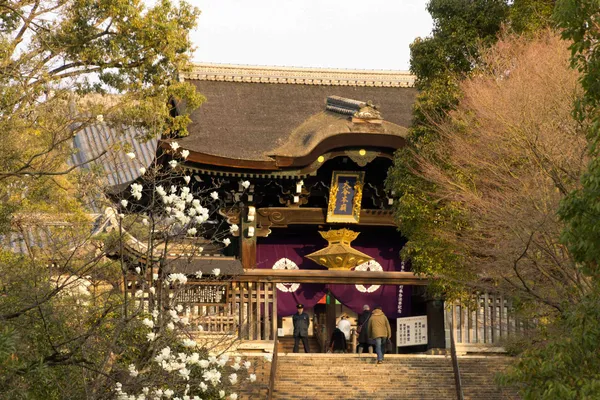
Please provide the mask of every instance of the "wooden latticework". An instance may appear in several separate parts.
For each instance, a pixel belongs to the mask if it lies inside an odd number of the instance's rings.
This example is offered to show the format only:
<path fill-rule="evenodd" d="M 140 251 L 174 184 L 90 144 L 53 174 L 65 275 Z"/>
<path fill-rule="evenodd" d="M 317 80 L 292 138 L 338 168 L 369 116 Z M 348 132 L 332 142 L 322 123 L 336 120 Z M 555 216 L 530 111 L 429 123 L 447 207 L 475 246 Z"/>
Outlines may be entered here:
<path fill-rule="evenodd" d="M 189 318 L 192 327 L 205 332 L 237 335 L 240 340 L 274 340 L 277 330 L 277 323 L 276 284 L 268 282 L 236 282 L 232 281 L 200 282 L 190 281 L 185 286 L 173 289 L 172 294 L 175 300 L 174 305 L 181 305 L 184 309 L 183 314 Z M 137 302 L 143 301 L 143 309 L 149 312 L 151 296 L 147 288 L 142 293 L 134 284 L 128 287 L 128 295 Z"/>
<path fill-rule="evenodd" d="M 470 302 L 456 301 L 452 303 L 446 303 L 445 314 L 446 331 L 451 332 L 454 336 L 457 347 L 467 350 L 471 348 L 476 351 L 479 346 L 484 352 L 486 347 L 503 351 L 502 345 L 508 340 L 525 334 L 529 326 L 528 322 L 521 319 L 516 315 L 511 301 L 503 296 L 489 293 L 476 294 Z"/>

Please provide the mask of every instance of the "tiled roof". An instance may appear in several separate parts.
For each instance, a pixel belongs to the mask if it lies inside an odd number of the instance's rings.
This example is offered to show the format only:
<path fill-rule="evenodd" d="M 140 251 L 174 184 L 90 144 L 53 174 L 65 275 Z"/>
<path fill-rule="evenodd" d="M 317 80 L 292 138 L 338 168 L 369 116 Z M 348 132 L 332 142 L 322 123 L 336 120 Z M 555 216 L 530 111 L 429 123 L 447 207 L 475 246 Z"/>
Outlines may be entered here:
<path fill-rule="evenodd" d="M 203 164 L 266 170 L 275 169 L 277 156 L 300 157 L 319 150 L 319 145 L 328 141 L 337 140 L 347 146 L 360 145 L 352 141 L 362 135 L 365 143 L 378 144 L 369 141 L 367 134 L 379 135 L 379 144 L 389 138 L 391 144 L 395 143 L 393 136 L 404 136 L 400 132 L 410 126 L 412 119 L 412 107 L 417 91 L 412 85 L 413 77 L 405 71 L 360 71 L 299 68 L 254 67 L 206 64 L 199 64 L 187 77 L 207 100 L 191 114 L 192 123 L 188 126 L 189 136 L 177 140 L 179 144 L 192 152 L 191 162 Z M 350 115 L 341 115 L 326 109 L 326 99 L 332 96 L 355 100 L 362 104 L 370 101 L 377 106 L 387 125 L 378 127 L 351 125 Z M 341 130 L 335 132 L 328 122 L 337 123 Z"/>
<path fill-rule="evenodd" d="M 108 186 L 115 186 L 130 182 L 140 177 L 139 167 L 149 167 L 154 159 L 156 152 L 158 139 L 154 138 L 147 141 L 142 140 L 144 134 L 129 127 L 117 130 L 104 123 L 98 123 L 86 127 L 74 136 L 73 145 L 77 151 L 73 154 L 71 162 L 75 164 L 80 164 L 93 159 L 105 151 L 108 152 L 92 163 L 101 166 L 105 174 Z M 116 144 L 126 144 L 132 147 L 132 151 L 136 154 L 136 158 L 132 160 L 128 158 L 123 150 L 115 150 Z"/>
<path fill-rule="evenodd" d="M 190 73 L 185 74 L 185 79 L 196 80 L 260 83 L 338 86 L 361 86 L 384 87 L 410 87 L 414 86 L 415 77 L 407 71 L 331 69 L 286 67 L 256 66 L 250 66 L 202 63 L 196 65 Z"/>

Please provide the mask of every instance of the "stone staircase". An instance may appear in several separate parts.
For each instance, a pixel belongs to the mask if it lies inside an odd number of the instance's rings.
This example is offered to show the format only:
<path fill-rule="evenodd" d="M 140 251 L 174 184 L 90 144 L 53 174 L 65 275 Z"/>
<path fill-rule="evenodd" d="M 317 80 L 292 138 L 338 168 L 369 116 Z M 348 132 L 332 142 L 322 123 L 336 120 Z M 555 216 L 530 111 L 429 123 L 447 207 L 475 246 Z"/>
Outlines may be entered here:
<path fill-rule="evenodd" d="M 386 355 L 384 364 L 375 365 L 376 358 L 370 355 L 340 354 L 301 354 L 280 354 L 273 399 L 290 400 L 392 399 L 431 400 L 456 399 L 453 371 L 450 357 L 437 355 Z M 513 390 L 498 387 L 494 381 L 494 376 L 508 365 L 510 358 L 498 356 L 464 356 L 459 358 L 465 400 L 509 400 L 518 398 Z"/>
<path fill-rule="evenodd" d="M 286 336 L 278 338 L 278 353 L 282 354 L 287 353 L 293 353 L 294 338 L 290 336 Z M 310 337 L 308 338 L 310 353 L 320 353 L 320 347 L 316 338 L 314 337 Z M 299 343 L 299 352 L 304 354 L 304 349 L 301 340 Z"/>

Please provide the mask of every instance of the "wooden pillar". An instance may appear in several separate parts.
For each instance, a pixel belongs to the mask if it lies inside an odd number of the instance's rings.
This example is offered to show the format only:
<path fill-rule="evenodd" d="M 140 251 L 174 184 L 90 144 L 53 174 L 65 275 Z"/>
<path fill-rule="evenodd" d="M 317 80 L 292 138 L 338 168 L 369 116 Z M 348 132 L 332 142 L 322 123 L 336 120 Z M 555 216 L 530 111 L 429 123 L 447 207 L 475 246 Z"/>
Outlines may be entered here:
<path fill-rule="evenodd" d="M 336 306 L 335 301 L 336 303 L 335 297 L 328 292 L 328 298 L 329 300 L 326 305 L 326 341 L 329 341 L 334 330 L 336 326 Z"/>
<path fill-rule="evenodd" d="M 427 322 L 428 334 L 428 343 L 427 348 L 445 348 L 444 312 L 444 302 L 440 300 L 429 299 L 426 303 Z M 452 315 L 454 319 L 454 329 L 457 329 L 457 325 L 458 321 L 456 319 L 455 305 L 452 303 Z"/>
<path fill-rule="evenodd" d="M 273 338 L 274 340 L 277 335 L 278 321 L 279 320 L 277 312 L 277 289 L 276 284 L 272 284 L 272 321 L 271 319 L 272 325 L 272 332 Z"/>
<path fill-rule="evenodd" d="M 247 221 L 247 208 L 242 208 L 240 215 L 240 231 L 241 261 L 244 269 L 251 269 L 256 267 L 256 219 L 253 221 Z M 253 230 L 254 234 L 252 237 L 249 237 L 249 230 Z"/>

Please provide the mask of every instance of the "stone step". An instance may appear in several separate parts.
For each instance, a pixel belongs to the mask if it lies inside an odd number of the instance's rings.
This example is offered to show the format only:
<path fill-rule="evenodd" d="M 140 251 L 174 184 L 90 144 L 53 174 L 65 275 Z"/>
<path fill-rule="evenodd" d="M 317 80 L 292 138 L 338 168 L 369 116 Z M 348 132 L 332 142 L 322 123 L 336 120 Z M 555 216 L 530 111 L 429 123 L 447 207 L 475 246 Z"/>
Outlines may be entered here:
<path fill-rule="evenodd" d="M 383 364 L 376 365 L 375 356 L 347 354 L 280 354 L 274 395 L 275 399 L 305 400 L 317 398 L 321 400 L 334 399 L 418 399 L 427 400 L 452 399 L 456 398 L 453 370 L 450 357 L 441 355 L 387 355 Z M 514 391 L 499 388 L 494 381 L 494 375 L 506 367 L 510 361 L 508 357 L 466 356 L 459 359 L 465 400 L 500 400 L 517 399 Z"/>

